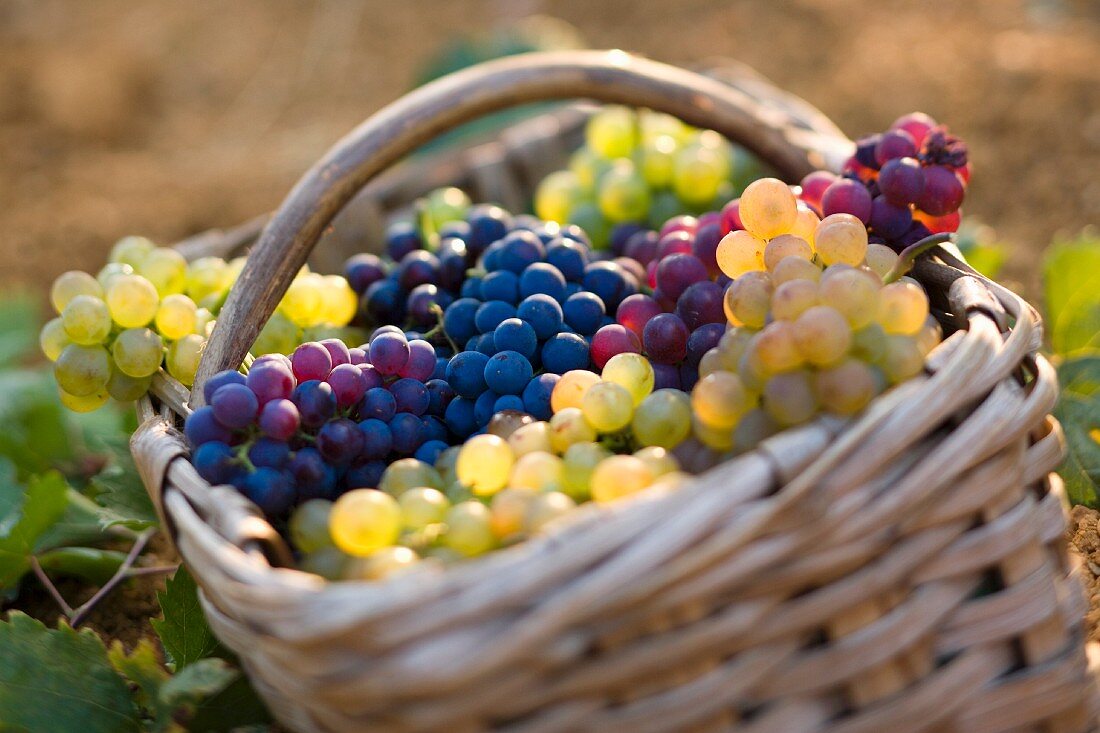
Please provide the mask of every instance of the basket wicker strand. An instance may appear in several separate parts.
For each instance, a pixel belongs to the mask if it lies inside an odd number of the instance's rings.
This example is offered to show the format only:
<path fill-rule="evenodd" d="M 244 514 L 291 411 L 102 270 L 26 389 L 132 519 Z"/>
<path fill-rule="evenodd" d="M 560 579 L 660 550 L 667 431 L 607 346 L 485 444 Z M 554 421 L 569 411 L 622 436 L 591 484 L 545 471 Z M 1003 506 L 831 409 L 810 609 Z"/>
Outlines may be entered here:
<path fill-rule="evenodd" d="M 613 505 L 586 505 L 547 535 L 448 569 L 425 567 L 380 583 L 329 583 L 292 569 L 280 537 L 235 489 L 206 485 L 190 465 L 177 427 L 188 410 L 186 389 L 164 377 L 138 406 L 143 421 L 131 444 L 139 467 L 185 561 L 203 589 L 204 608 L 217 635 L 238 655 L 281 722 L 301 731 L 653 731 L 716 730 L 849 733 L 883 731 L 1086 731 L 1096 723 L 1095 678 L 1086 665 L 1082 595 L 1063 546 L 1064 498 L 1053 468 L 1062 456 L 1062 435 L 1050 414 L 1057 392 L 1054 370 L 1038 353 L 1042 323 L 1026 303 L 942 249 L 915 270 L 938 312 L 958 329 L 930 355 L 925 373 L 878 398 L 853 421 L 823 419 L 768 439 L 758 450 L 712 468 L 673 494 L 653 491 Z M 851 145 L 803 104 L 770 104 L 783 97 L 758 79 L 739 87 L 616 52 L 529 55 L 486 64 L 429 85 L 375 115 L 342 141 L 304 177 L 265 228 L 222 312 L 201 365 L 198 384 L 218 370 L 235 365 L 332 219 L 371 179 L 417 145 L 464 120 L 504 106 L 547 98 L 585 97 L 664 110 L 744 144 L 789 179 L 842 158 Z M 376 218 L 401 203 L 372 193 L 396 191 L 400 169 L 368 186 L 356 201 Z M 242 246 L 256 233 L 256 224 L 185 244 L 191 253 Z M 481 160 L 483 170 L 510 167 L 521 153 L 505 147 L 496 166 Z M 559 136 L 568 125 L 542 125 L 541 134 Z"/>

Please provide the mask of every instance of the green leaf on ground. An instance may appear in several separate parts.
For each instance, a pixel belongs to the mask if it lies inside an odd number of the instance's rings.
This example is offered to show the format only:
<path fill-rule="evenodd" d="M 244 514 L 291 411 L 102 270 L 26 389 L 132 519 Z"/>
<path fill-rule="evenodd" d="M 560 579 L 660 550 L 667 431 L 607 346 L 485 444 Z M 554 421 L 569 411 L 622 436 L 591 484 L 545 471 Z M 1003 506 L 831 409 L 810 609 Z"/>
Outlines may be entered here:
<path fill-rule="evenodd" d="M 41 476 L 32 478 L 27 486 L 24 498 L 17 516 L 10 510 L 0 522 L 0 588 L 9 588 L 16 584 L 29 567 L 29 558 L 35 550 L 40 537 L 63 515 L 68 503 L 68 485 L 58 472 L 52 471 Z"/>
<path fill-rule="evenodd" d="M 79 578 L 94 585 L 103 585 L 114 575 L 125 560 L 127 553 L 118 551 L 84 547 L 61 547 L 38 554 L 39 565 L 51 576 L 56 574 Z"/>
<path fill-rule="evenodd" d="M 1075 241 L 1058 243 L 1050 249 L 1044 259 L 1044 297 L 1052 347 L 1056 354 L 1069 355 L 1084 349 L 1100 349 L 1100 239 L 1084 237 Z"/>
<path fill-rule="evenodd" d="M 269 731 L 264 725 L 271 722 L 271 716 L 266 707 L 252 687 L 247 677 L 241 675 L 221 692 L 206 699 L 198 707 L 189 724 L 193 730 L 211 733 L 241 733 L 242 729 L 260 726 L 258 730 Z"/>
<path fill-rule="evenodd" d="M 162 642 L 170 662 L 174 664 L 177 674 L 189 665 L 214 653 L 219 644 L 208 625 L 199 602 L 197 585 L 187 570 L 181 566 L 172 578 L 168 579 L 164 591 L 157 593 L 164 619 L 153 619 L 151 623 Z"/>
<path fill-rule="evenodd" d="M 8 620 L 0 623 L 0 718 L 5 730 L 44 731 L 80 731 L 84 733 L 121 733 L 139 730 L 136 711 L 127 685 L 110 665 L 106 650 L 97 635 L 87 630 L 78 632 L 63 624 L 56 630 L 49 630 L 41 623 L 19 612 L 12 612 Z"/>
<path fill-rule="evenodd" d="M 135 530 L 140 530 L 158 524 L 158 518 L 156 512 L 135 466 L 127 445 L 111 444 L 110 449 L 110 461 L 107 467 L 91 480 L 91 486 L 96 493 L 95 500 L 101 507 L 100 518 L 103 528 L 120 525 Z"/>
<path fill-rule="evenodd" d="M 134 699 L 144 710 L 153 711 L 159 698 L 161 686 L 169 679 L 169 674 L 160 663 L 155 647 L 149 639 L 141 639 L 132 651 L 127 652 L 120 641 L 115 640 L 108 652 L 108 658 L 113 668 L 135 685 Z"/>
<path fill-rule="evenodd" d="M 1100 352 L 1086 353 L 1066 359 L 1060 363 L 1057 370 L 1060 387 L 1064 393 L 1087 399 L 1100 392 Z"/>
<path fill-rule="evenodd" d="M 174 720 L 191 720 L 201 705 L 225 690 L 240 676 L 240 672 L 224 660 L 215 658 L 205 658 L 195 662 L 173 676 L 160 689 L 157 718 L 159 722 L 163 721 L 164 729 Z M 208 727 L 191 725 L 191 729 L 209 731 Z"/>
<path fill-rule="evenodd" d="M 1061 422 L 1066 442 L 1066 457 L 1058 471 L 1065 484 L 1066 492 L 1071 503 L 1096 507 L 1098 503 L 1098 484 L 1100 480 L 1100 443 L 1097 439 L 1100 435 L 1100 399 L 1094 397 L 1086 399 L 1067 392 L 1062 395 L 1053 415 Z"/>

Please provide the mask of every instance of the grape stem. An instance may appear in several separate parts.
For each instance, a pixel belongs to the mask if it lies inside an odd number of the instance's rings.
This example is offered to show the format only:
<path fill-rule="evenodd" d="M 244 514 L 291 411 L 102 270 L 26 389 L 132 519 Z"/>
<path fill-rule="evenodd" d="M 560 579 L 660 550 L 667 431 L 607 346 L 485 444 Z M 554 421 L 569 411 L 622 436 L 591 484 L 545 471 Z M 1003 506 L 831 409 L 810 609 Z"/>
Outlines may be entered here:
<path fill-rule="evenodd" d="M 945 232 L 931 235 L 920 240 L 906 247 L 899 255 L 899 259 L 883 279 L 885 284 L 895 282 L 908 273 L 914 265 L 916 258 L 938 245 L 949 242 L 956 243 L 956 237 L 954 233 Z"/>
<path fill-rule="evenodd" d="M 453 340 L 446 332 L 443 325 L 444 310 L 436 303 L 429 304 L 429 311 L 437 318 L 437 325 L 423 335 L 427 340 L 437 334 L 442 334 L 456 355 L 461 351 Z"/>

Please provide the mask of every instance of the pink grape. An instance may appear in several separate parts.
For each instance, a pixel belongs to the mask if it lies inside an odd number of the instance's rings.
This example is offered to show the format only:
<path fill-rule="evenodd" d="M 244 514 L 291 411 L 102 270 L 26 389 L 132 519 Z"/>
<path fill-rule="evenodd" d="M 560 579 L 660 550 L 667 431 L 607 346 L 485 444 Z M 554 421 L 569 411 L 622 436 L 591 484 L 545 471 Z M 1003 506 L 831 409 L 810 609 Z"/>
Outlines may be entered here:
<path fill-rule="evenodd" d="M 881 193 L 891 202 L 900 206 L 905 206 L 919 200 L 924 187 L 924 174 L 919 162 L 915 158 L 907 157 L 891 160 L 884 164 L 880 172 L 878 182 Z"/>
<path fill-rule="evenodd" d="M 315 342 L 307 342 L 297 347 L 291 356 L 292 371 L 297 381 L 301 382 L 311 380 L 325 380 L 334 366 L 329 350 L 319 343 Z"/>
<path fill-rule="evenodd" d="M 740 199 L 734 199 L 726 204 L 721 211 L 723 235 L 727 234 L 731 231 L 739 230 L 743 230 L 744 226 L 740 218 Z"/>
<path fill-rule="evenodd" d="M 941 216 L 954 211 L 962 204 L 965 194 L 965 190 L 961 181 L 955 173 L 947 167 L 935 165 L 924 168 L 924 189 L 917 203 L 919 208 L 923 211 L 934 216 Z"/>
<path fill-rule="evenodd" d="M 643 335 L 644 328 L 647 322 L 664 311 L 653 297 L 643 294 L 634 294 L 623 300 L 616 313 L 617 322 L 633 332 L 640 340 Z"/>
<path fill-rule="evenodd" d="M 840 179 L 831 184 L 824 194 L 822 201 L 822 212 L 824 216 L 840 213 L 850 214 L 861 220 L 865 225 L 870 220 L 872 197 L 863 184 L 849 179 Z"/>
<path fill-rule="evenodd" d="M 837 180 L 837 176 L 829 171 L 819 170 L 807 174 L 802 180 L 800 184 L 802 191 L 800 199 L 818 211 L 821 209 L 821 201 L 827 188 Z"/>
<path fill-rule="evenodd" d="M 636 334 L 622 325 L 616 324 L 609 324 L 601 328 L 593 335 L 590 350 L 591 359 L 600 370 L 614 356 L 621 353 L 641 353 L 642 345 Z"/>
<path fill-rule="evenodd" d="M 911 157 L 917 155 L 918 149 L 913 137 L 907 131 L 899 129 L 888 131 L 881 136 L 875 148 L 875 158 L 880 167 L 888 161 L 898 158 Z"/>

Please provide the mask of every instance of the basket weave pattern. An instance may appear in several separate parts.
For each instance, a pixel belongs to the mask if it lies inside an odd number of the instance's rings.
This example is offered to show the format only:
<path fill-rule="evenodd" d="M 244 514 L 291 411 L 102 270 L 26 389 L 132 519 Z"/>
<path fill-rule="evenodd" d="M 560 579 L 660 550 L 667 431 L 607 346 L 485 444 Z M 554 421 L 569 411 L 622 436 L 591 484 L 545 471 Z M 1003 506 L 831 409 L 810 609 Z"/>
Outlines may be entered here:
<path fill-rule="evenodd" d="M 612 505 L 585 505 L 552 533 L 448 569 L 427 566 L 380 583 L 329 583 L 292 569 L 279 536 L 233 487 L 210 487 L 193 471 L 177 427 L 188 410 L 186 389 L 163 377 L 138 408 L 143 421 L 131 444 L 139 468 L 188 566 L 202 587 L 204 607 L 216 634 L 236 652 L 281 722 L 299 731 L 676 731 L 693 730 L 873 732 L 882 731 L 1086 731 L 1096 721 L 1095 682 L 1085 663 L 1082 593 L 1065 559 L 1062 484 L 1050 473 L 1063 454 L 1060 430 L 1049 414 L 1057 396 L 1054 370 L 1039 354 L 1041 323 L 1028 304 L 942 251 L 913 273 L 927 286 L 935 310 L 960 328 L 930 355 L 925 374 L 883 395 L 854 421 L 825 419 L 779 434 L 753 452 L 710 469 L 673 494 L 652 492 Z M 205 376 L 237 358 L 233 322 L 250 318 L 256 330 L 282 292 L 269 284 L 294 272 L 328 221 L 369 178 L 369 121 L 300 183 L 266 230 L 226 309 L 204 361 Z M 398 169 L 369 185 L 344 214 L 348 231 L 406 203 L 418 183 L 464 182 L 482 190 L 525 190 L 564 159 L 578 112 L 572 108 L 524 125 L 527 132 L 432 167 L 455 177 L 444 181 Z M 743 82 L 746 114 L 765 128 L 786 130 L 784 155 L 755 150 L 791 176 L 836 131 L 758 80 Z M 621 90 L 626 80 L 666 74 L 661 64 L 581 54 L 568 58 Z M 252 241 L 256 223 L 182 244 L 186 254 L 227 253 Z M 545 69 L 564 62 L 558 56 L 496 63 L 494 69 Z M 585 88 L 593 96 L 662 107 L 652 96 Z M 310 176 L 335 160 L 346 166 L 313 191 Z M 681 115 L 719 129 L 710 112 Z M 333 202 L 323 199 L 346 175 L 350 181 Z M 687 105 L 710 110 L 702 92 Z M 294 218 L 296 211 L 325 211 L 314 219 Z M 677 71 L 677 79 L 694 85 L 699 77 Z M 257 275 L 275 262 L 263 288 Z M 759 103 L 771 94 L 786 105 Z"/>

